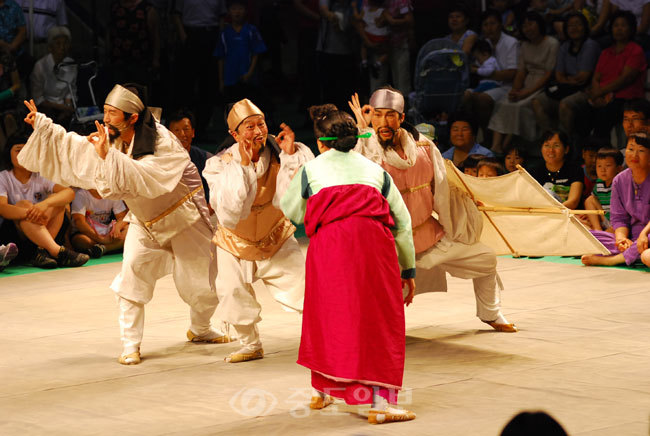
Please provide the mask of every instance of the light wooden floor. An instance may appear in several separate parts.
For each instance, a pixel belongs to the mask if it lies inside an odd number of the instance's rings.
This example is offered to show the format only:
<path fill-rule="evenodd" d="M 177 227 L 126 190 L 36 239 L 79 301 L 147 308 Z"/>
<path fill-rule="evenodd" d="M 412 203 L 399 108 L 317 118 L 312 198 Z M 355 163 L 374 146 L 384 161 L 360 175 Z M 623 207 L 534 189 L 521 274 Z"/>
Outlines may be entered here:
<path fill-rule="evenodd" d="M 581 267 L 520 259 L 499 258 L 499 270 L 507 290 L 502 293 L 504 313 L 522 329 L 516 334 L 495 333 L 476 319 L 471 282 L 451 279 L 449 293 L 421 295 L 407 311 L 407 351 L 403 403 L 418 414 L 416 421 L 372 427 L 345 405 L 312 414 L 304 407 L 309 397 L 309 373 L 296 363 L 301 317 L 283 311 L 260 286 L 258 294 L 264 308 L 261 330 L 266 356 L 263 360 L 239 364 L 225 364 L 222 357 L 237 348 L 237 344 L 217 345 L 192 344 L 185 341 L 189 310 L 176 294 L 169 276 L 158 283 L 154 300 L 148 305 L 142 365 L 127 367 L 115 362 L 120 349 L 116 303 L 108 287 L 120 263 L 48 272 L 0 279 L 0 311 L 3 326 L 0 336 L 0 435 L 91 435 L 338 434 L 387 434 L 498 435 L 511 416 L 524 409 L 543 409 L 555 416 L 572 435 L 648 435 L 650 407 L 650 274 L 644 272 Z"/>

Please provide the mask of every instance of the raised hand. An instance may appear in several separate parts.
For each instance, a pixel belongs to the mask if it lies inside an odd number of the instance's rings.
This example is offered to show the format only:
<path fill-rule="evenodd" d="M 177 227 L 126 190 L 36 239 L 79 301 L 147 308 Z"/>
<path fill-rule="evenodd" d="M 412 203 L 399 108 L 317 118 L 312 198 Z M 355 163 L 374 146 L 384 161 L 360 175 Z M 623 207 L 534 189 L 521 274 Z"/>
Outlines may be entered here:
<path fill-rule="evenodd" d="M 105 128 L 102 124 L 95 120 L 95 124 L 97 131 L 90 134 L 87 138 L 94 146 L 97 153 L 102 160 L 104 160 L 108 154 L 107 137 Z"/>
<path fill-rule="evenodd" d="M 294 154 L 296 149 L 295 144 L 295 134 L 291 128 L 287 124 L 283 123 L 280 126 L 282 130 L 276 137 L 276 140 L 279 146 L 283 151 L 289 155 Z"/>
<path fill-rule="evenodd" d="M 27 108 L 28 108 L 29 112 L 25 118 L 24 121 L 28 124 L 33 128 L 34 128 L 35 118 L 38 111 L 36 106 L 34 102 L 34 100 L 28 100 L 30 101 L 25 100 L 24 103 Z"/>
<path fill-rule="evenodd" d="M 369 126 L 371 121 L 372 114 L 373 108 L 369 105 L 361 106 L 359 98 L 356 92 L 351 98 L 348 103 L 355 116 L 357 123 L 357 128 L 365 128 Z"/>

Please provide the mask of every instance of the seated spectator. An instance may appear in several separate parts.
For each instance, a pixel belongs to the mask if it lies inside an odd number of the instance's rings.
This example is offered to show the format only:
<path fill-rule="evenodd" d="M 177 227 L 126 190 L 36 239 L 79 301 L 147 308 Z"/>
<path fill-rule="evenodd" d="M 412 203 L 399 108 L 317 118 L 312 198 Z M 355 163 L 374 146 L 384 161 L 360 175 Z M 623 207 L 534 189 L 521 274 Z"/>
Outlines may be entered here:
<path fill-rule="evenodd" d="M 469 56 L 471 53 L 472 48 L 477 39 L 477 35 L 473 30 L 469 29 L 470 17 L 466 8 L 461 3 L 457 3 L 450 8 L 448 15 L 448 26 L 451 33 L 446 36 L 445 38 L 455 43 Z"/>
<path fill-rule="evenodd" d="M 452 161 L 458 167 L 470 154 L 479 154 L 491 157 L 495 155 L 488 149 L 482 146 L 476 142 L 476 127 L 473 121 L 467 114 L 461 113 L 456 113 L 451 116 L 449 120 L 450 132 L 450 141 L 452 146 L 442 154 L 443 157 Z"/>
<path fill-rule="evenodd" d="M 362 5 L 360 12 L 357 10 L 356 3 L 352 2 L 354 14 L 353 14 L 359 25 L 359 33 L 361 37 L 360 52 L 362 70 L 368 71 L 369 63 L 368 65 L 369 52 L 373 53 L 374 62 L 370 66 L 370 71 L 373 76 L 377 77 L 382 67 L 388 60 L 388 44 L 390 37 L 389 28 L 384 22 L 381 26 L 376 23 L 386 21 L 388 13 L 384 7 L 385 0 L 369 0 Z"/>
<path fill-rule="evenodd" d="M 88 190 L 78 189 L 71 204 L 72 228 L 70 240 L 74 249 L 82 253 L 88 254 L 92 258 L 100 258 L 103 254 L 114 251 L 122 250 L 129 223 L 122 220 L 128 212 L 125 204 L 120 200 L 113 200 L 103 199 L 95 189 Z"/>
<path fill-rule="evenodd" d="M 601 148 L 597 154 L 596 164 L 597 179 L 589 197 L 585 201 L 585 209 L 590 210 L 604 210 L 605 216 L 593 215 L 587 215 L 591 229 L 600 231 L 604 230 L 610 233 L 615 233 L 610 222 L 610 209 L 612 185 L 613 179 L 622 169 L 623 157 L 619 150 L 611 148 Z"/>
<path fill-rule="evenodd" d="M 26 26 L 27 34 L 26 39 L 30 54 L 33 59 L 39 59 L 48 54 L 49 43 L 48 33 L 50 29 L 55 26 L 67 26 L 68 23 L 66 11 L 66 6 L 64 0 L 17 0 L 17 2 L 22 8 L 26 22 Z"/>
<path fill-rule="evenodd" d="M 594 73 L 589 91 L 576 94 L 569 101 L 559 105 L 559 116 L 562 121 L 566 131 L 571 135 L 575 133 L 586 135 L 593 129 L 595 135 L 604 138 L 609 138 L 612 127 L 621 122 L 623 105 L 627 100 L 640 98 L 644 97 L 644 88 L 646 64 L 645 55 L 642 48 L 633 41 L 636 30 L 636 22 L 634 16 L 628 11 L 619 11 L 612 16 L 610 32 L 614 42 L 611 46 L 602 51 Z M 581 118 L 577 119 L 579 113 Z"/>
<path fill-rule="evenodd" d="M 13 134 L 17 129 L 16 116 L 16 111 L 18 100 L 16 95 L 21 87 L 21 82 L 14 58 L 7 50 L 0 49 L 0 149 L 2 149 L 7 138 Z"/>
<path fill-rule="evenodd" d="M 582 169 L 579 166 L 568 161 L 568 157 L 570 149 L 567 135 L 562 132 L 554 131 L 548 131 L 542 137 L 541 153 L 545 164 L 530 171 L 530 173 L 533 178 L 566 207 L 570 209 L 576 209 L 580 204 L 584 183 L 584 177 Z"/>
<path fill-rule="evenodd" d="M 606 26 L 613 11 L 613 6 L 609 0 L 575 0 L 576 8 L 586 16 L 590 23 L 590 34 L 593 39 L 602 35 L 606 32 Z"/>
<path fill-rule="evenodd" d="M 521 46 L 518 69 L 511 89 L 506 98 L 497 102 L 488 127 L 493 133 L 492 149 L 495 153 L 502 152 L 504 147 L 510 143 L 513 135 L 518 135 L 529 141 L 535 140 L 538 134 L 532 107 L 532 99 L 541 94 L 554 69 L 559 45 L 557 40 L 545 34 L 545 24 L 542 16 L 534 12 L 528 12 L 522 24 L 522 29 L 525 39 Z"/>
<path fill-rule="evenodd" d="M 55 123 L 65 126 L 69 124 L 74 113 L 73 100 L 76 93 L 77 67 L 69 64 L 74 62 L 72 58 L 66 56 L 70 51 L 71 36 L 69 30 L 65 27 L 51 27 L 48 36 L 49 53 L 36 62 L 31 75 L 31 87 L 32 97 L 41 111 L 54 120 Z M 68 86 L 70 82 L 72 93 Z"/>
<path fill-rule="evenodd" d="M 584 177 L 584 183 L 583 196 L 581 200 L 581 204 L 589 196 L 593 189 L 597 179 L 596 163 L 598 150 L 602 148 L 608 148 L 612 146 L 608 141 L 604 139 L 592 136 L 583 141 L 581 148 L 582 166 Z"/>
<path fill-rule="evenodd" d="M 523 167 L 526 159 L 526 152 L 525 148 L 515 144 L 511 143 L 504 151 L 504 166 L 507 172 L 512 172 L 517 170 L 517 164 Z"/>
<path fill-rule="evenodd" d="M 490 7 L 500 12 L 502 20 L 502 25 L 504 30 L 510 34 L 513 34 L 516 29 L 516 23 L 514 11 L 509 7 L 510 5 L 508 0 L 491 0 Z"/>
<path fill-rule="evenodd" d="M 567 436 L 566 432 L 560 424 L 555 419 L 545 412 L 529 412 L 525 411 L 518 414 L 511 419 L 502 430 L 500 436 L 531 436 L 535 435 L 554 436 Z"/>
<path fill-rule="evenodd" d="M 15 243 L 9 243 L 5 245 L 0 245 L 0 272 L 4 270 L 18 254 L 18 249 Z"/>
<path fill-rule="evenodd" d="M 482 178 L 497 177 L 505 174 L 506 173 L 502 163 L 498 159 L 494 157 L 485 157 L 479 161 L 477 167 L 477 177 Z"/>
<path fill-rule="evenodd" d="M 584 15 L 578 12 L 574 12 L 568 16 L 564 24 L 564 32 L 568 38 L 560 47 L 558 51 L 554 77 L 547 85 L 544 92 L 533 98 L 532 105 L 538 125 L 544 130 L 556 129 L 559 104 L 570 104 L 571 96 L 584 89 L 589 85 L 600 54 L 600 47 L 597 42 L 589 38 L 589 28 L 587 20 Z M 561 128 L 568 129 L 564 124 Z"/>
<path fill-rule="evenodd" d="M 465 92 L 484 92 L 501 86 L 502 83 L 491 79 L 493 74 L 501 69 L 496 58 L 492 54 L 492 49 L 490 44 L 486 40 L 481 39 L 477 40 L 472 49 L 472 57 L 476 60 L 476 64 L 471 66 L 471 71 L 481 77 L 481 79 L 477 87 Z"/>
<path fill-rule="evenodd" d="M 650 3 L 646 0 L 610 0 L 613 7 L 614 13 L 618 10 L 623 10 L 630 11 L 634 16 L 636 20 L 637 30 L 637 37 L 639 41 L 647 42 L 648 34 L 650 30 Z"/>
<path fill-rule="evenodd" d="M 487 156 L 480 154 L 471 154 L 463 161 L 457 166 L 464 174 L 473 176 L 478 178 L 478 163 Z"/>
<path fill-rule="evenodd" d="M 24 51 L 23 45 L 26 38 L 26 31 L 24 14 L 20 6 L 13 0 L 0 0 L 0 21 L 2 24 L 0 27 L 0 50 L 8 52 L 15 57 L 20 56 Z"/>
<path fill-rule="evenodd" d="M 631 100 L 627 100 L 623 107 L 623 115 L 622 126 L 627 139 L 634 131 L 641 131 L 646 128 L 650 119 L 650 102 L 644 99 L 635 99 Z"/>
<path fill-rule="evenodd" d="M 647 252 L 648 231 L 650 233 L 650 140 L 646 133 L 634 133 L 628 139 L 625 155 L 625 161 L 628 167 L 614 178 L 612 185 L 610 212 L 611 225 L 614 230 L 614 234 L 602 231 L 592 230 L 592 234 L 610 251 L 610 255 L 606 256 L 587 254 L 581 257 L 584 265 L 611 265 L 624 264 L 631 265 L 644 256 L 642 261 L 650 267 L 650 256 Z"/>
<path fill-rule="evenodd" d="M 495 103 L 506 97 L 511 88 L 517 69 L 519 44 L 516 39 L 504 33 L 501 20 L 501 14 L 493 9 L 488 9 L 481 15 L 481 25 L 483 37 L 488 40 L 493 49 L 494 55 L 502 69 L 493 73 L 490 79 L 504 83 L 501 87 L 482 92 L 466 93 L 463 99 L 462 107 L 479 120 L 479 126 L 485 135 L 487 126 L 493 111 Z"/>
<path fill-rule="evenodd" d="M 196 166 L 201 178 L 204 190 L 204 193 L 209 210 L 213 213 L 211 206 L 209 204 L 209 191 L 207 183 L 202 175 L 206 162 L 212 155 L 212 154 L 198 147 L 192 145 L 193 138 L 195 137 L 195 118 L 192 112 L 185 110 L 180 110 L 171 115 L 168 121 L 168 128 L 179 140 L 181 144 L 189 154 L 192 162 Z"/>
<path fill-rule="evenodd" d="M 250 93 L 256 93 L 257 78 L 256 73 L 259 55 L 268 51 L 257 28 L 253 25 L 247 22 L 246 3 L 242 0 L 234 0 L 229 3 L 228 12 L 232 22 L 224 26 L 220 34 L 214 55 L 218 59 L 219 69 L 219 89 L 224 95 L 226 102 L 233 102 L 244 98 L 251 98 L 255 101 L 255 96 Z"/>
<path fill-rule="evenodd" d="M 3 156 L 5 165 L 10 169 L 0 172 L 0 217 L 4 218 L 2 233 L 12 235 L 12 239 L 17 243 L 21 252 L 35 252 L 31 258 L 31 265 L 42 268 L 55 268 L 59 266 L 77 267 L 86 263 L 90 259 L 87 255 L 78 253 L 58 244 L 55 240 L 62 226 L 66 207 L 74 198 L 73 190 L 54 183 L 21 167 L 17 160 L 17 156 L 28 139 L 24 136 L 16 135 L 9 138 Z"/>

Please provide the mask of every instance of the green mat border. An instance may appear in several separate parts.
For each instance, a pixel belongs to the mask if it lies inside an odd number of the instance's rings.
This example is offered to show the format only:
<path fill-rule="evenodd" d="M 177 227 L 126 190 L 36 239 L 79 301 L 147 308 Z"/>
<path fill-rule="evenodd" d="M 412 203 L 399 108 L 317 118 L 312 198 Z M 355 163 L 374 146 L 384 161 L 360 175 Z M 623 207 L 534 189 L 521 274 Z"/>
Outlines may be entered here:
<path fill-rule="evenodd" d="M 537 261 L 543 261 L 552 263 L 563 264 L 568 264 L 573 265 L 584 266 L 579 258 L 577 259 L 573 257 L 549 256 L 545 256 L 537 258 L 531 258 L 524 256 L 518 258 L 511 255 L 498 256 L 500 257 L 516 259 L 525 259 Z M 589 268 L 612 268 L 630 270 L 650 272 L 650 267 L 646 267 L 640 261 L 630 266 L 626 265 L 604 266 L 593 266 Z"/>
<path fill-rule="evenodd" d="M 56 270 L 56 269 L 49 270 L 38 268 L 28 265 L 22 265 L 11 265 L 4 270 L 0 272 L 0 278 L 16 276 Z M 96 259 L 90 259 L 84 266 L 89 266 L 120 262 L 124 259 L 122 253 L 117 253 L 115 254 L 108 254 Z"/>

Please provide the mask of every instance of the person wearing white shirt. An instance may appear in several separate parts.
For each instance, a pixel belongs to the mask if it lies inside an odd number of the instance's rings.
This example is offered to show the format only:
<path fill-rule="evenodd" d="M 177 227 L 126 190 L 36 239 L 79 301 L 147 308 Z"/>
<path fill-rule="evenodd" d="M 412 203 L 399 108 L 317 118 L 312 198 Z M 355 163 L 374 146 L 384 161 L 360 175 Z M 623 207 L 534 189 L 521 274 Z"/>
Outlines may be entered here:
<path fill-rule="evenodd" d="M 25 17 L 27 32 L 27 39 L 32 57 L 38 59 L 47 54 L 48 46 L 48 31 L 54 26 L 67 26 L 68 23 L 65 4 L 64 0 L 15 0 L 22 9 Z"/>

